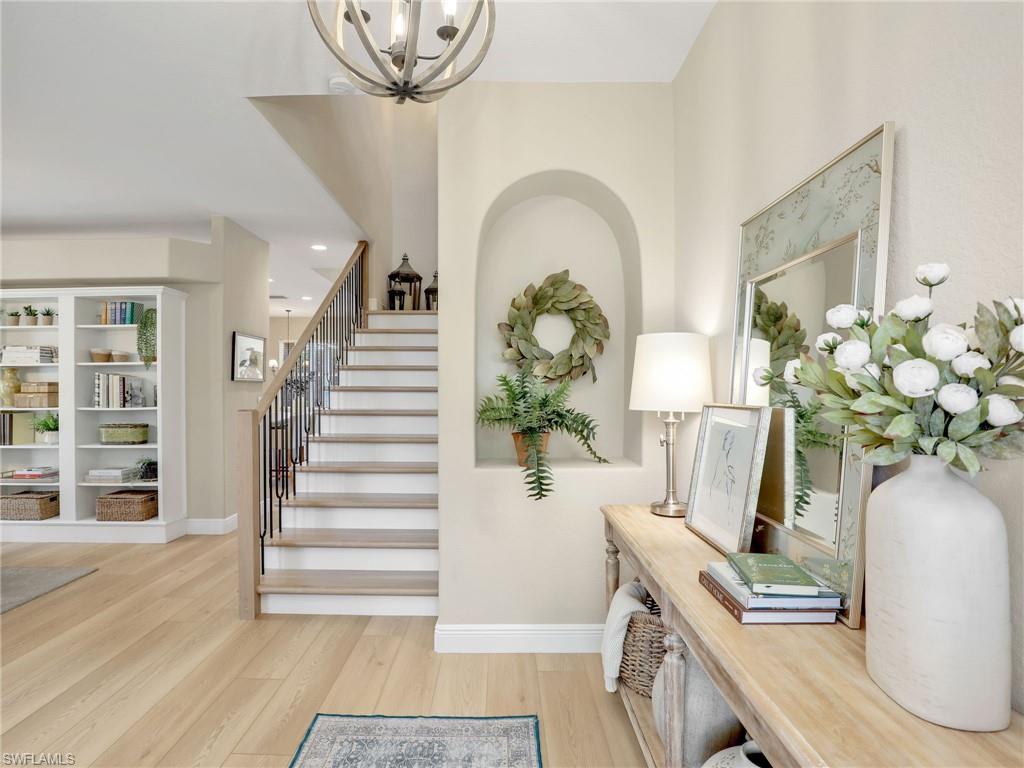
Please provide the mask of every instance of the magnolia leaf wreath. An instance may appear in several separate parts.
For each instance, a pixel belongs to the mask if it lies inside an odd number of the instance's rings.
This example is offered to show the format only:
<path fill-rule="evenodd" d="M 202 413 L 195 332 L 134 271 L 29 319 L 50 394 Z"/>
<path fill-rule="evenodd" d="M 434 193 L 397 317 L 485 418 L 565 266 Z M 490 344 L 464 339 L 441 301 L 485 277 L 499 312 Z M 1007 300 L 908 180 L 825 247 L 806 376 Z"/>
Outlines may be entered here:
<path fill-rule="evenodd" d="M 584 285 L 571 281 L 568 269 L 547 276 L 538 288 L 532 283 L 511 302 L 506 322 L 499 323 L 498 327 L 507 345 L 502 357 L 523 369 L 529 369 L 536 375 L 552 381 L 575 380 L 589 372 L 593 381 L 597 380 L 594 358 L 603 353 L 605 341 L 610 338 L 609 322 Z M 533 332 L 537 318 L 544 314 L 565 314 L 575 328 L 569 347 L 555 354 L 541 347 Z"/>

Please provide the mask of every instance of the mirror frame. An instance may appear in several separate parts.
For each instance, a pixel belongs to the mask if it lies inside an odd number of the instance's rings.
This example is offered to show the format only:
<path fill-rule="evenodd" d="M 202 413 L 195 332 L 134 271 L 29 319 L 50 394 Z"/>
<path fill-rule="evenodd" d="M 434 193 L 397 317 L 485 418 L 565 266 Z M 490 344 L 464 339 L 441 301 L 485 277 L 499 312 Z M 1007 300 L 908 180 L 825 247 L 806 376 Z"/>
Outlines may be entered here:
<path fill-rule="evenodd" d="M 746 390 L 746 367 L 751 325 L 747 316 L 751 285 L 767 276 L 856 239 L 858 271 L 852 303 L 858 306 L 870 306 L 875 316 L 884 311 L 891 211 L 895 123 L 886 122 L 740 224 L 740 243 L 737 266 L 737 283 L 731 367 L 731 403 L 743 403 Z M 828 171 L 877 138 L 878 142 L 879 184 L 876 221 L 860 221 L 844 231 L 833 232 L 828 243 L 817 242 L 817 232 L 803 250 L 793 251 L 790 242 L 784 255 L 776 254 L 771 263 L 748 263 L 745 271 L 744 244 L 748 226 L 790 201 L 791 196 L 802 192 Z M 835 547 L 829 547 L 816 539 L 758 514 L 755 526 L 754 541 L 766 549 L 784 554 L 799 562 L 808 557 L 832 559 L 836 567 L 831 571 L 828 563 L 814 573 L 836 584 L 844 582 L 846 598 L 839 618 L 853 629 L 860 626 L 863 603 L 864 561 L 864 519 L 866 502 L 871 489 L 872 471 L 865 471 L 861 448 L 844 441 L 842 453 L 842 474 L 839 495 L 839 514 Z M 873 259 L 873 269 L 865 271 Z"/>

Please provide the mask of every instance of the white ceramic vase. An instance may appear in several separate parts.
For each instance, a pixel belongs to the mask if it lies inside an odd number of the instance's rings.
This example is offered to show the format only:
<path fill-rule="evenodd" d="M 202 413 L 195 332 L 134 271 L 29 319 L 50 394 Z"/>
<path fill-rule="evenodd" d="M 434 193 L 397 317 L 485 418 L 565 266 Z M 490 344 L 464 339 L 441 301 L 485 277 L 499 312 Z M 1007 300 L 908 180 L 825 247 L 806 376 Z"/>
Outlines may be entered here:
<path fill-rule="evenodd" d="M 710 758 L 703 764 L 701 768 L 763 768 L 769 764 L 757 744 L 753 741 L 749 741 L 744 744 L 728 748 L 717 753 Z"/>
<path fill-rule="evenodd" d="M 876 684 L 903 708 L 924 719 L 948 727 L 973 731 L 1004 730 L 1010 723 L 1011 637 L 1007 532 L 1002 515 L 994 503 L 934 457 L 914 455 L 907 470 L 883 483 L 870 495 L 867 506 L 866 549 L 867 671 Z"/>

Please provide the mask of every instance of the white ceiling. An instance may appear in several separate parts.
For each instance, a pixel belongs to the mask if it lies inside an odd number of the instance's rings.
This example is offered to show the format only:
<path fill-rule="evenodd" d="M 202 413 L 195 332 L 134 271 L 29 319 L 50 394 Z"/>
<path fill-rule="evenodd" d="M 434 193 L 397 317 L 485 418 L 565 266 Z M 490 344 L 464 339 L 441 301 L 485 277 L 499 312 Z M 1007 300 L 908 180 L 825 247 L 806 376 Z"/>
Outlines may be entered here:
<path fill-rule="evenodd" d="M 250 96 L 327 93 L 327 78 L 339 69 L 313 30 L 304 2 L 20 2 L 2 1 L 2 226 L 8 234 L 158 234 L 208 240 L 210 214 L 226 215 L 271 244 L 272 293 L 284 293 L 294 301 L 274 303 L 277 315 L 286 307 L 308 312 L 313 303 L 298 300 L 302 294 L 319 298 L 330 283 L 315 268 L 339 268 L 362 231 L 247 100 Z M 497 0 L 495 42 L 475 79 L 548 82 L 671 81 L 709 13 L 711 3 L 663 2 L 532 2 Z M 308 247 L 316 241 L 330 247 L 320 254 Z"/>

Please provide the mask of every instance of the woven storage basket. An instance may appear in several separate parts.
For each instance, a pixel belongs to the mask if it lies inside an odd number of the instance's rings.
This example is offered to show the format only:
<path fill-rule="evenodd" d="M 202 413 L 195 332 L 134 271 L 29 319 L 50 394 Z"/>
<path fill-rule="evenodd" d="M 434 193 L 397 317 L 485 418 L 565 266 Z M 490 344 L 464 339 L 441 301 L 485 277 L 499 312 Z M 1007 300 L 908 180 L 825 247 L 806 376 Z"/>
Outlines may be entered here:
<path fill-rule="evenodd" d="M 0 519 L 7 520 L 35 521 L 48 519 L 59 515 L 59 492 L 50 492 L 22 491 L 0 497 Z"/>
<path fill-rule="evenodd" d="M 158 512 L 158 493 L 154 491 L 136 490 L 125 490 L 98 496 L 96 503 L 96 521 L 141 522 L 157 516 Z"/>
<path fill-rule="evenodd" d="M 638 694 L 650 698 L 655 677 L 662 663 L 665 654 L 664 639 L 668 632 L 660 617 L 644 611 L 637 611 L 632 614 L 629 621 L 623 645 L 623 653 L 619 673 L 620 681 Z"/>

